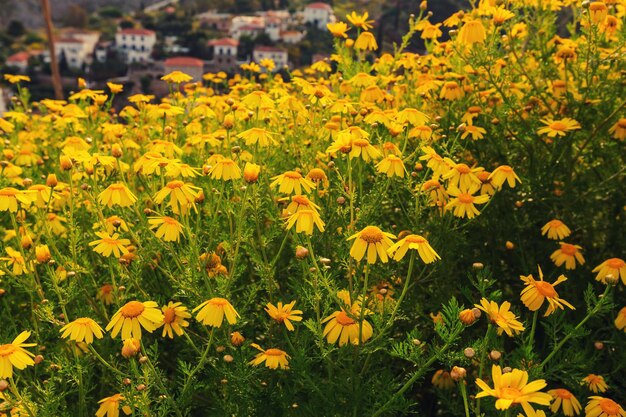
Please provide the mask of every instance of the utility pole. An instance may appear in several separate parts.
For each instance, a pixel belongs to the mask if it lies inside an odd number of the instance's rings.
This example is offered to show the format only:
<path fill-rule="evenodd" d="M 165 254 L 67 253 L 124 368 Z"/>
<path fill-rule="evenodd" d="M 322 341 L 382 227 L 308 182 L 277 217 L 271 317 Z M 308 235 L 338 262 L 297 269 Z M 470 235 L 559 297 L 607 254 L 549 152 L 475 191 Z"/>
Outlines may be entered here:
<path fill-rule="evenodd" d="M 60 74 L 54 45 L 53 34 L 53 27 L 51 14 L 49 0 L 41 0 L 43 14 L 46 25 L 46 29 L 50 58 L 50 64 L 52 76 L 52 82 L 56 100 L 63 100 L 63 93 Z"/>

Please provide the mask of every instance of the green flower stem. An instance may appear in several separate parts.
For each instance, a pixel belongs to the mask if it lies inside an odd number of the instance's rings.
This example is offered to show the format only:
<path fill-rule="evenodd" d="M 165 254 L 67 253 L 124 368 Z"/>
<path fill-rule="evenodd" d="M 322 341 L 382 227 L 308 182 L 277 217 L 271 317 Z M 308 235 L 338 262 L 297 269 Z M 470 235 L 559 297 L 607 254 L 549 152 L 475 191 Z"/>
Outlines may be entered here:
<path fill-rule="evenodd" d="M 194 369 L 190 372 L 186 379 L 181 392 L 181 397 L 184 398 L 189 388 L 193 377 L 196 373 L 200 371 L 206 362 L 212 344 L 214 332 L 214 328 L 211 328 L 209 340 L 205 349 L 198 363 Z"/>
<path fill-rule="evenodd" d="M 163 382 L 154 365 L 147 354 L 142 343 L 141 348 L 142 353 L 147 360 L 146 363 L 150 369 L 154 376 L 154 380 L 157 386 L 164 394 L 168 402 L 172 408 L 177 417 L 183 417 L 182 413 L 178 406 L 163 383 Z"/>
<path fill-rule="evenodd" d="M 121 371 L 116 368 L 104 359 L 95 349 L 91 344 L 90 345 L 89 343 L 88 348 L 95 357 L 106 367 L 110 370 L 119 375 L 125 377 L 126 375 Z"/>
<path fill-rule="evenodd" d="M 465 416 L 466 417 L 470 417 L 467 392 L 465 380 L 461 380 L 460 382 L 459 380 L 459 387 L 463 401 Z"/>
<path fill-rule="evenodd" d="M 492 332 L 493 326 L 489 323 L 483 340 L 482 349 L 480 357 L 479 371 L 478 376 L 479 379 L 482 379 L 484 369 L 484 365 L 487 357 L 487 353 L 488 347 Z M 476 398 L 476 415 L 480 417 L 480 398 Z"/>
<path fill-rule="evenodd" d="M 604 300 L 608 299 L 608 295 L 611 290 L 611 285 L 607 285 L 605 290 L 597 304 L 587 314 L 576 326 L 573 331 L 568 333 L 554 348 L 550 354 L 543 360 L 539 366 L 539 369 L 542 369 L 578 330 L 592 317 L 597 314 L 600 309 L 604 304 Z"/>

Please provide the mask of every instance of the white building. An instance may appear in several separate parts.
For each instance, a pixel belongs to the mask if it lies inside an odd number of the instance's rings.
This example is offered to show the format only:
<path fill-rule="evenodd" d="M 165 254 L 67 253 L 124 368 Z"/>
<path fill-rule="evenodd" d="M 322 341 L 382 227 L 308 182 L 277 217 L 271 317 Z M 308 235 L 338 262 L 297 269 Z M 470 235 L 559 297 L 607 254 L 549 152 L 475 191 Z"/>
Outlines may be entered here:
<path fill-rule="evenodd" d="M 266 46 L 256 46 L 253 51 L 253 62 L 259 63 L 265 59 L 270 59 L 274 61 L 276 67 L 275 67 L 274 71 L 277 71 L 288 65 L 288 55 L 287 51 L 281 48 Z"/>
<path fill-rule="evenodd" d="M 69 68 L 78 70 L 82 69 L 91 62 L 91 57 L 84 42 L 80 39 L 69 37 L 63 37 L 54 39 L 55 54 L 60 62 L 63 57 Z"/>
<path fill-rule="evenodd" d="M 253 38 L 265 32 L 265 25 L 266 25 L 264 17 L 256 16 L 236 16 L 231 20 L 230 36 L 238 41 L 243 36 L 248 36 Z"/>
<path fill-rule="evenodd" d="M 17 69 L 21 73 L 25 73 L 28 67 L 28 63 L 30 58 L 30 53 L 23 51 L 12 55 L 6 59 L 6 66 L 8 67 Z"/>
<path fill-rule="evenodd" d="M 156 40 L 156 33 L 150 30 L 138 28 L 130 28 L 117 31 L 115 40 L 117 49 L 124 61 L 128 64 L 140 62 L 147 62 L 151 61 L 151 56 Z"/>
<path fill-rule="evenodd" d="M 323 30 L 326 29 L 326 25 L 335 21 L 334 13 L 332 8 L 329 4 L 320 2 L 315 2 L 307 5 L 304 9 L 303 13 L 303 17 L 304 23 L 309 24 Z"/>
<path fill-rule="evenodd" d="M 237 40 L 230 38 L 224 38 L 209 41 L 208 46 L 213 48 L 213 58 L 212 62 L 213 66 L 219 70 L 231 71 L 238 67 L 237 56 L 239 43 Z"/>
<path fill-rule="evenodd" d="M 306 32 L 302 31 L 292 30 L 287 30 L 289 31 L 284 31 L 280 33 L 280 37 L 282 41 L 283 42 L 287 44 L 296 44 L 302 41 L 305 36 L 306 36 Z"/>

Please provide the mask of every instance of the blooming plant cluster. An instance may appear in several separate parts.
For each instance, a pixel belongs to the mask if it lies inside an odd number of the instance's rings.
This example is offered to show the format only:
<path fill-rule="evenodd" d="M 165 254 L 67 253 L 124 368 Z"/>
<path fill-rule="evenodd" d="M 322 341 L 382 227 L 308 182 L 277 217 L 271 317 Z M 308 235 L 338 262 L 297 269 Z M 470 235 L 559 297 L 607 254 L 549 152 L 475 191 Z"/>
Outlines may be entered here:
<path fill-rule="evenodd" d="M 523 0 L 482 0 L 440 22 L 432 22 L 425 0 L 409 19 L 410 28 L 400 45 L 378 47 L 369 15 L 354 12 L 328 27 L 336 47 L 331 59 L 282 76 L 269 74 L 274 63 L 246 64 L 242 75 L 206 74 L 199 84 L 180 71 L 163 76 L 171 91 L 163 100 L 136 93 L 118 113 L 111 106 L 124 87 L 110 83 L 107 90 L 80 88 L 66 100 L 30 101 L 27 76 L 4 75 L 16 92 L 12 107 L 0 117 L 0 309 L 0 416 L 198 416 L 213 415 L 392 416 L 396 415 L 626 417 L 626 261 L 626 198 L 625 1 Z M 408 53 L 405 48 L 419 37 L 426 43 L 427 54 Z"/>

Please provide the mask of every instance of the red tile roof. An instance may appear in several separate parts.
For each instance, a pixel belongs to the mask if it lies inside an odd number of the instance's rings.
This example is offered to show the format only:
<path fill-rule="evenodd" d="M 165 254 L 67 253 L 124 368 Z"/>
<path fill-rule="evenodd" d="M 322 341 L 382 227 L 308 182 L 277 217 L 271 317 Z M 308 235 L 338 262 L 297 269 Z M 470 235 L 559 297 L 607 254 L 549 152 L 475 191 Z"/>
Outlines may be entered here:
<path fill-rule="evenodd" d="M 12 62 L 27 62 L 30 57 L 30 53 L 28 52 L 23 51 L 12 55 L 11 56 L 7 58 L 7 63 Z"/>
<path fill-rule="evenodd" d="M 224 38 L 220 39 L 210 40 L 208 43 L 209 46 L 229 46 L 236 47 L 240 44 L 237 40 L 230 38 Z"/>
<path fill-rule="evenodd" d="M 305 6 L 305 8 L 322 9 L 327 9 L 332 11 L 332 7 L 329 4 L 321 2 L 313 2 L 315 3 L 311 3 Z"/>
<path fill-rule="evenodd" d="M 62 37 L 58 38 L 55 38 L 54 41 L 56 43 L 81 43 L 79 44 L 85 43 L 81 40 L 76 38 L 70 37 Z"/>
<path fill-rule="evenodd" d="M 155 32 L 153 31 L 141 28 L 131 28 L 127 29 L 122 29 L 117 32 L 126 35 L 141 35 L 146 36 L 155 35 Z"/>
<path fill-rule="evenodd" d="M 184 57 L 173 57 L 166 60 L 165 59 L 164 66 L 189 67 L 203 67 L 204 64 L 202 60 L 196 58 L 190 57 Z"/>

